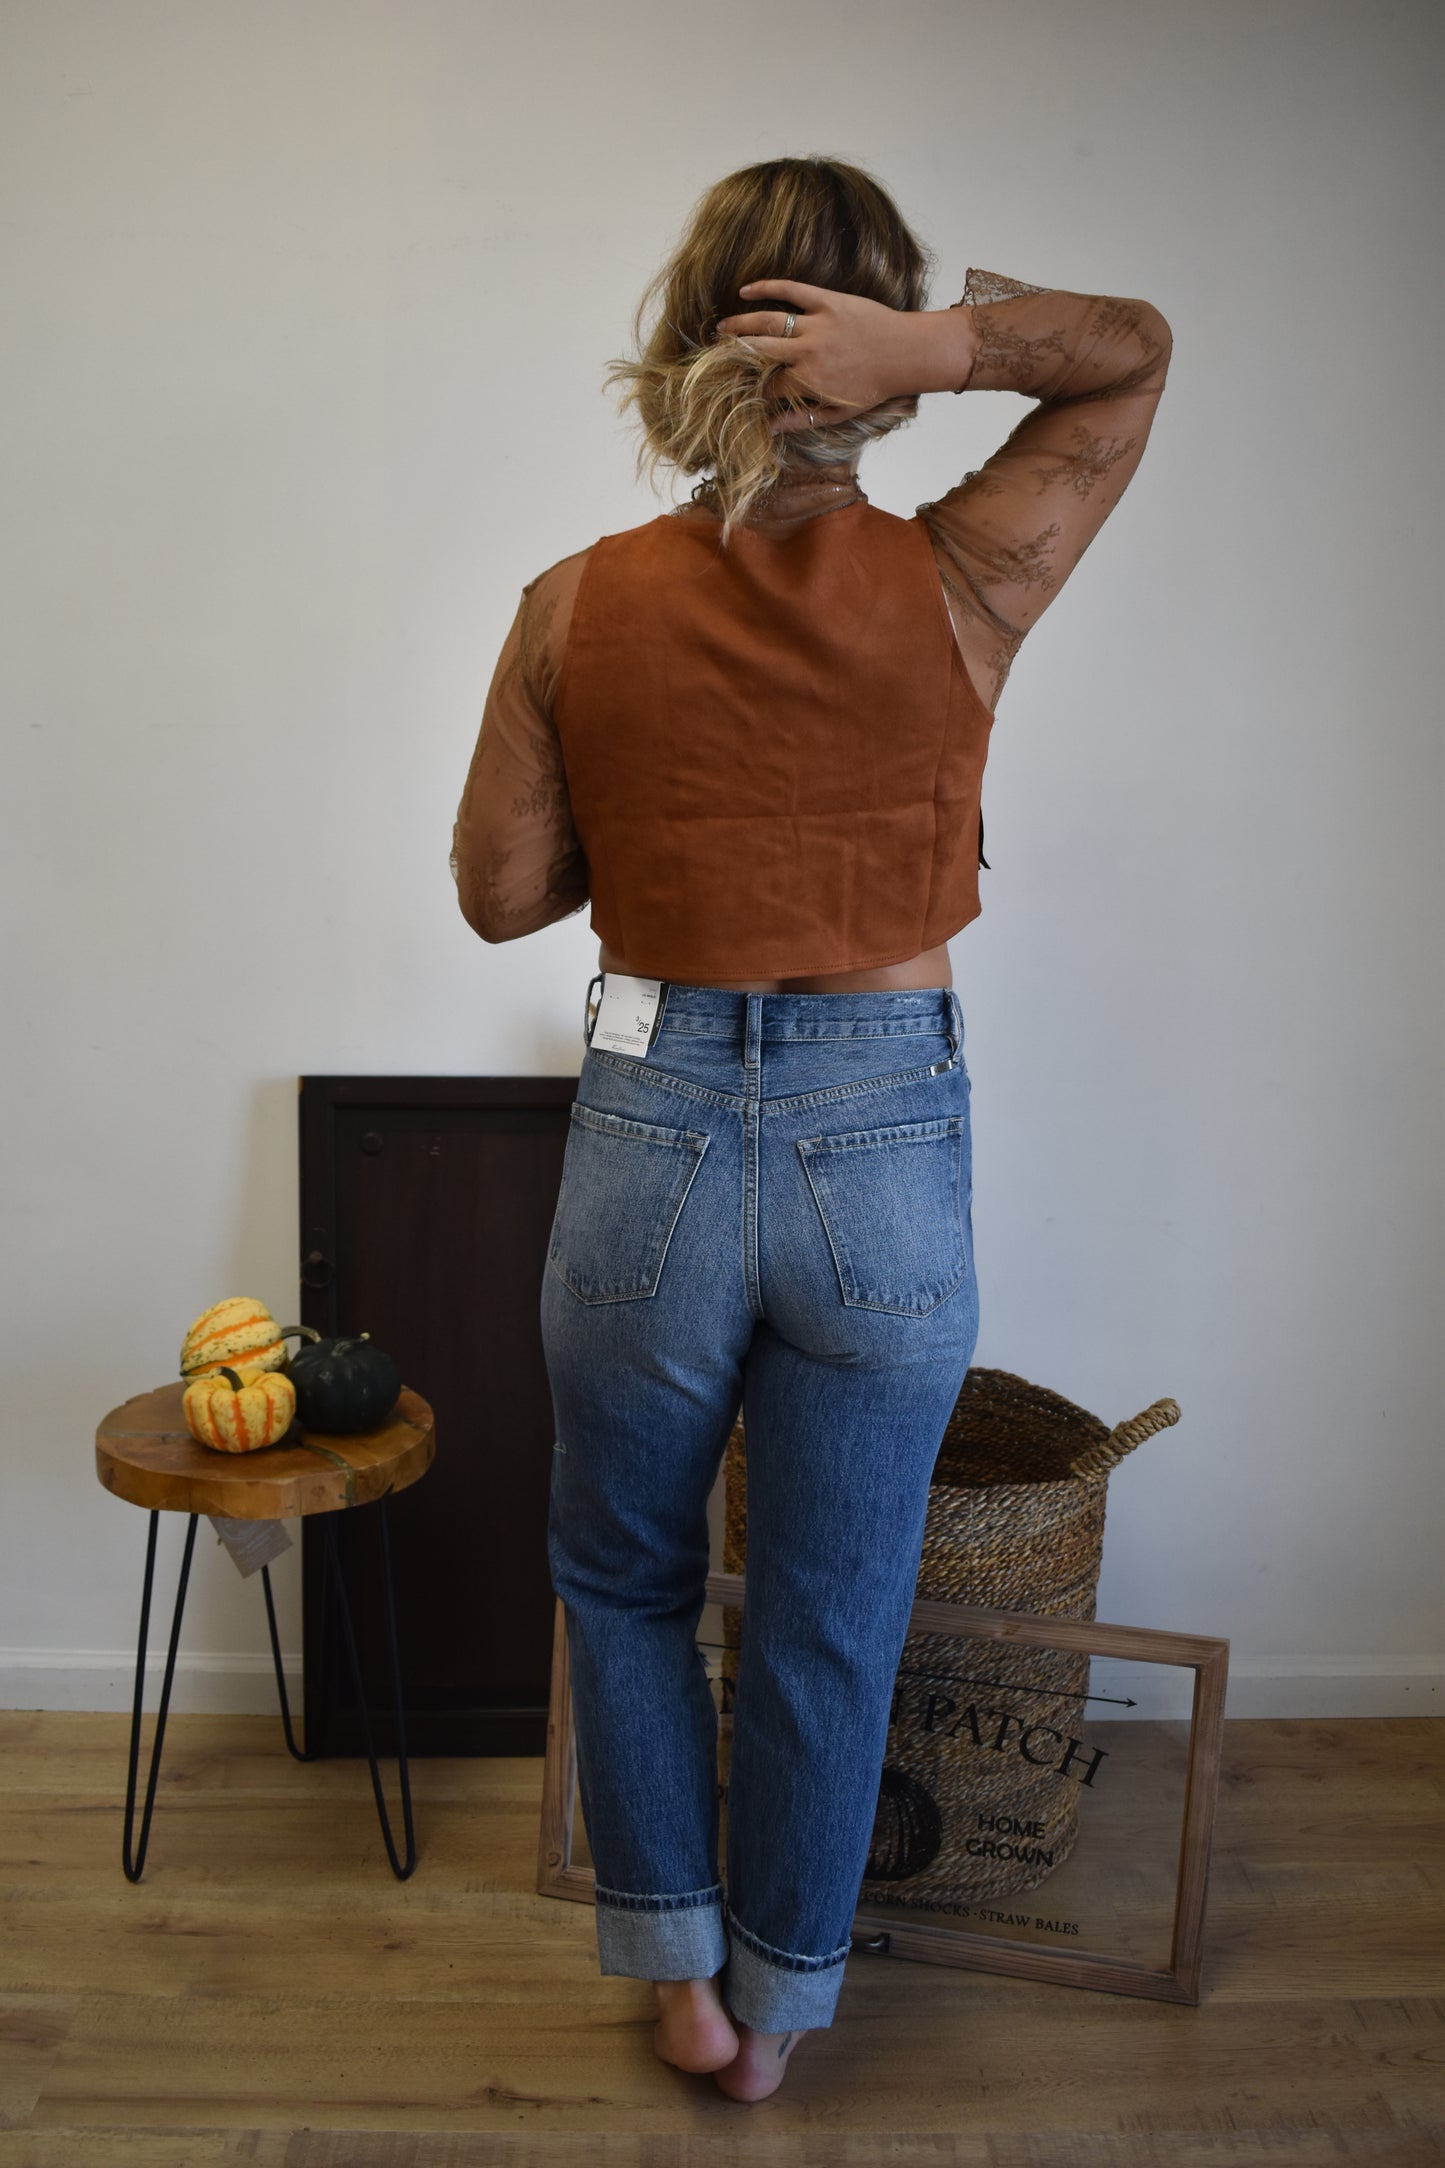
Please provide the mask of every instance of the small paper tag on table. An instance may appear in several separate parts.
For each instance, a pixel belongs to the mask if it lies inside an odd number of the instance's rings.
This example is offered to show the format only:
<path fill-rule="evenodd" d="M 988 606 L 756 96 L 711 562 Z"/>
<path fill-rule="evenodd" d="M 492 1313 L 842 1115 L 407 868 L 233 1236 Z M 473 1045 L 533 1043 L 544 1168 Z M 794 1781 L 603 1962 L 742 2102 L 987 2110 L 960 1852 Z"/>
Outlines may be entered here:
<path fill-rule="evenodd" d="M 238 1518 L 209 1515 L 209 1520 L 242 1576 L 249 1576 L 293 1545 L 282 1520 Z"/>

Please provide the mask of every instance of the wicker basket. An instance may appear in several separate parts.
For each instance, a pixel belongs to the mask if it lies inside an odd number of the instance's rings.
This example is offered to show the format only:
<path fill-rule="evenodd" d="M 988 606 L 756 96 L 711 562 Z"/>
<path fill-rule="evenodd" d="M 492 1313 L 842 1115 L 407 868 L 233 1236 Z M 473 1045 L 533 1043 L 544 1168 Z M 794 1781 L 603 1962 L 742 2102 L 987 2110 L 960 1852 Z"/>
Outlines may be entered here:
<path fill-rule="evenodd" d="M 1035 1888 L 1068 1859 L 1078 1832 L 1078 1783 L 1092 1756 L 1083 1736 L 1090 1658 L 1061 1651 L 914 1633 L 903 1643 L 873 1839 L 860 1901 L 965 1913 L 980 1900 Z M 1165 1398 L 1114 1429 L 1057 1394 L 1005 1371 L 971 1369 L 948 1422 L 933 1474 L 917 1588 L 918 1596 L 1079 1620 L 1093 1620 L 1102 1549 L 1108 1473 L 1137 1444 L 1180 1419 L 1177 1403 Z M 746 1572 L 746 1446 L 740 1413 L 725 1450 L 725 1572 Z M 741 1613 L 724 1608 L 723 1710 L 731 1708 L 741 1640 Z M 1018 1750 L 1021 1728 L 1029 1723 L 1060 1743 L 1056 1754 L 1031 1757 Z M 720 1741 L 724 1792 L 732 1726 L 724 1720 Z"/>

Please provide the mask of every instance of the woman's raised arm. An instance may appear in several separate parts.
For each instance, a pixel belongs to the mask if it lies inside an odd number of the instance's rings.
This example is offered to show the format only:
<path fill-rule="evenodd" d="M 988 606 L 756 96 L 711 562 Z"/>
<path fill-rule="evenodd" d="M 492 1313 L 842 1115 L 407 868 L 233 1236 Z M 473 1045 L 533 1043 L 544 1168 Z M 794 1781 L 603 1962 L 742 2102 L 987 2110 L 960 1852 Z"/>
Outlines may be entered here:
<path fill-rule="evenodd" d="M 1141 300 L 1044 288 L 971 268 L 962 302 L 941 310 L 901 312 L 864 298 L 785 279 L 761 279 L 739 288 L 747 310 L 719 321 L 718 335 L 736 337 L 774 368 L 770 383 L 781 407 L 772 424 L 777 434 L 840 421 L 887 399 L 945 390 L 1002 389 L 1040 400 L 993 456 L 943 497 L 916 509 L 930 533 L 960 647 L 985 703 L 993 708 L 1023 636 L 1059 591 L 1138 467 L 1166 378 L 1172 345 L 1169 325 L 1156 306 Z"/>
<path fill-rule="evenodd" d="M 1042 288 L 970 269 L 959 313 L 971 321 L 975 354 L 961 389 L 1007 389 L 1041 401 L 991 457 L 944 497 L 916 508 L 931 536 L 960 646 L 985 703 L 993 710 L 1023 637 L 1060 590 L 1135 473 L 1149 436 L 1171 357 L 1171 329 L 1160 311 L 1147 301 Z"/>

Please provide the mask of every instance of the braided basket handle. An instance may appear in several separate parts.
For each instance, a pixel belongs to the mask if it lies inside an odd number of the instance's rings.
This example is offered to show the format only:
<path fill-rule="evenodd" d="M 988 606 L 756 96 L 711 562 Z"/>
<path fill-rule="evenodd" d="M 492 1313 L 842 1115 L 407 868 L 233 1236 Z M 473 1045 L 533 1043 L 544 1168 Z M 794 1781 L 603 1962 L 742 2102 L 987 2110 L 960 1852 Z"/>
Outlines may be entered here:
<path fill-rule="evenodd" d="M 1071 1472 L 1075 1477 L 1088 1478 L 1104 1476 L 1130 1452 L 1155 1433 L 1178 1422 L 1180 1418 L 1180 1407 L 1172 1398 L 1164 1398 L 1152 1404 L 1138 1415 L 1116 1425 L 1108 1437 L 1090 1446 L 1071 1463 Z"/>

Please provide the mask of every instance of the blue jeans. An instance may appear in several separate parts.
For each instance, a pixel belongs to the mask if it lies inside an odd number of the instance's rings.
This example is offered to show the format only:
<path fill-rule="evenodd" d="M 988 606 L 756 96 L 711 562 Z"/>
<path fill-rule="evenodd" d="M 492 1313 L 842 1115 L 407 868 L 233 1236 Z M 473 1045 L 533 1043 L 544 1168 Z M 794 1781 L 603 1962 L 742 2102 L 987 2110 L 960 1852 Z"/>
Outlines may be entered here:
<path fill-rule="evenodd" d="M 601 1971 L 655 1980 L 716 1976 L 733 2016 L 766 2033 L 830 2025 L 873 1831 L 892 1690 L 916 1585 L 931 1472 L 977 1341 L 969 1103 L 961 1005 L 952 988 L 777 995 L 664 981 L 660 1025 L 643 1056 L 586 1046 L 543 1280 L 541 1323 L 556 1423 L 547 1554 L 568 1627 L 582 1809 L 596 1872 L 596 1925 Z M 709 1563 L 707 1504 L 740 1405 L 747 1440 L 747 1558 L 728 1799 L 726 1895 L 718 1864 L 717 1714 L 697 1633 Z"/>

